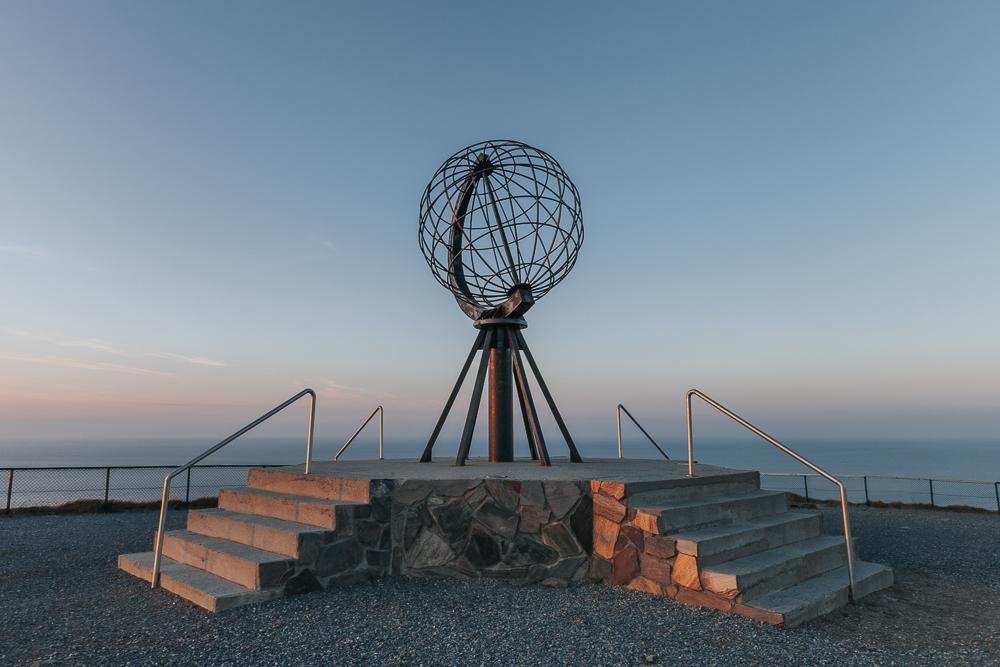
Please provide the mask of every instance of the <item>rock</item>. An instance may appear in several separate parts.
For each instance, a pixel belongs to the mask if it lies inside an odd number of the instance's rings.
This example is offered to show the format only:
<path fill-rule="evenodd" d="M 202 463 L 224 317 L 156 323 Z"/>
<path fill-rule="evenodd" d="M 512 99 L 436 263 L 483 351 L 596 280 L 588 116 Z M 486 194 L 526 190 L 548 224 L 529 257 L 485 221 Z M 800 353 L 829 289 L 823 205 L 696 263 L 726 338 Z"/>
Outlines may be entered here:
<path fill-rule="evenodd" d="M 518 509 L 521 517 L 519 528 L 521 532 L 535 534 L 539 532 L 542 526 L 548 522 L 551 515 L 551 511 L 545 508 L 531 505 L 523 505 Z"/>
<path fill-rule="evenodd" d="M 655 535 L 644 534 L 644 552 L 654 557 L 662 559 L 672 558 L 676 553 L 676 544 L 675 540 Z"/>
<path fill-rule="evenodd" d="M 465 557 L 471 565 L 477 568 L 481 568 L 493 566 L 500 561 L 503 549 L 496 541 L 493 537 L 482 531 L 474 529 L 471 535 L 467 546 L 464 553 Z"/>
<path fill-rule="evenodd" d="M 417 480 L 408 480 L 396 488 L 392 495 L 393 501 L 405 506 L 412 505 L 423 500 L 430 494 L 432 489 L 429 482 Z"/>
<path fill-rule="evenodd" d="M 516 510 L 519 502 L 519 495 L 510 485 L 510 483 L 504 480 L 488 479 L 483 484 L 488 494 L 492 497 L 496 504 L 506 510 L 512 512 Z"/>
<path fill-rule="evenodd" d="M 656 655 L 645 655 L 644 659 L 646 663 L 650 664 L 654 663 L 656 659 Z"/>
<path fill-rule="evenodd" d="M 557 482 L 547 481 L 543 483 L 548 505 L 552 512 L 555 519 L 562 519 L 576 503 L 580 497 L 581 493 L 580 489 L 575 482 Z"/>
<path fill-rule="evenodd" d="M 677 592 L 676 599 L 687 604 L 692 604 L 717 609 L 724 611 L 730 611 L 733 607 L 733 601 L 725 598 L 720 597 L 708 592 L 696 590 L 692 590 L 688 588 L 680 588 Z"/>
<path fill-rule="evenodd" d="M 608 560 L 613 558 L 620 528 L 618 524 L 610 521 L 603 517 L 595 516 L 593 520 L 593 553 Z"/>
<path fill-rule="evenodd" d="M 429 510 L 441 534 L 451 543 L 460 543 L 466 538 L 471 524 L 470 519 L 472 513 L 464 498 L 458 497 Z"/>
<path fill-rule="evenodd" d="M 672 569 L 670 564 L 663 560 L 646 553 L 640 553 L 640 570 L 643 576 L 659 583 L 668 583 L 672 581 Z"/>
<path fill-rule="evenodd" d="M 474 513 L 475 518 L 493 533 L 497 534 L 509 539 L 512 539 L 517 531 L 519 519 L 518 515 L 487 500 Z"/>
<path fill-rule="evenodd" d="M 578 544 L 571 531 L 562 523 L 553 523 L 546 526 L 542 529 L 542 541 L 547 545 L 555 549 L 562 556 L 574 555 L 581 551 L 580 545 Z"/>
<path fill-rule="evenodd" d="M 383 569 L 388 567 L 390 563 L 390 552 L 381 550 L 366 550 L 366 559 L 368 566 L 380 569 Z"/>
<path fill-rule="evenodd" d="M 590 553 L 593 547 L 593 532 L 594 526 L 592 504 L 588 502 L 585 499 L 578 503 L 576 507 L 572 512 L 569 519 L 570 526 L 578 542 L 586 553 Z"/>
<path fill-rule="evenodd" d="M 284 592 L 289 595 L 299 594 L 317 591 L 323 588 L 311 570 L 304 569 L 288 580 L 285 585 Z"/>
<path fill-rule="evenodd" d="M 504 560 L 507 564 L 516 565 L 531 565 L 552 563 L 557 560 L 558 554 L 555 550 L 534 539 L 522 534 L 517 536 L 514 540 L 512 546 Z"/>
<path fill-rule="evenodd" d="M 621 551 L 616 554 L 612 560 L 612 570 L 610 581 L 613 585 L 624 585 L 633 579 L 639 572 L 638 550 L 633 545 L 629 545 Z"/>
<path fill-rule="evenodd" d="M 356 538 L 361 545 L 369 547 L 374 547 L 378 546 L 384 524 L 366 519 L 357 522 L 355 526 L 355 532 Z"/>
<path fill-rule="evenodd" d="M 637 576 L 624 586 L 627 588 L 655 595 L 662 595 L 662 590 L 658 583 L 643 576 Z"/>
<path fill-rule="evenodd" d="M 526 506 L 545 507 L 545 495 L 541 481 L 523 481 L 521 486 L 520 497 L 521 504 Z"/>
<path fill-rule="evenodd" d="M 421 532 L 411 551 L 407 552 L 407 563 L 411 568 L 418 569 L 427 568 L 444 565 L 454 556 L 449 544 L 443 538 L 432 531 L 426 530 Z"/>
<path fill-rule="evenodd" d="M 555 578 L 550 578 L 545 579 L 540 582 L 542 586 L 553 588 L 566 588 L 569 582 L 563 579 Z"/>
<path fill-rule="evenodd" d="M 609 579 L 612 569 L 612 563 L 608 560 L 599 557 L 595 557 L 591 561 L 588 573 L 588 577 L 591 581 L 600 582 L 605 582 Z"/>
<path fill-rule="evenodd" d="M 625 486 L 623 482 L 611 481 L 601 481 L 599 488 L 599 493 L 603 495 L 608 496 L 616 500 L 622 500 L 625 496 Z"/>
<path fill-rule="evenodd" d="M 480 481 L 475 479 L 470 479 L 466 480 L 450 480 L 444 481 L 440 480 L 427 483 L 431 485 L 431 492 L 435 495 L 449 497 L 461 496 L 475 487 L 480 485 Z"/>
<path fill-rule="evenodd" d="M 620 527 L 620 534 L 615 546 L 616 551 L 621 549 L 630 543 L 640 551 L 644 550 L 644 533 L 636 527 L 624 525 Z"/>
<path fill-rule="evenodd" d="M 352 538 L 346 538 L 339 541 L 323 547 L 313 569 L 316 577 L 325 577 L 333 575 L 338 575 L 345 571 L 353 569 L 359 565 L 363 556 L 362 547 Z"/>
<path fill-rule="evenodd" d="M 625 517 L 625 506 L 617 500 L 602 494 L 596 494 L 592 496 L 593 502 L 593 513 L 597 515 L 603 516 L 619 524 Z"/>
<path fill-rule="evenodd" d="M 548 577 L 567 581 L 571 581 L 589 558 L 584 554 L 567 557 L 550 566 L 548 573 Z"/>
<path fill-rule="evenodd" d="M 695 557 L 682 553 L 677 555 L 674 561 L 672 569 L 672 581 L 679 586 L 689 589 L 698 590 L 702 588 L 697 567 L 697 560 Z"/>
<path fill-rule="evenodd" d="M 629 524 L 634 526 L 647 533 L 650 533 L 655 535 L 659 533 L 658 518 L 656 515 L 640 511 L 635 511 L 634 516 L 630 510 L 628 517 Z"/>
<path fill-rule="evenodd" d="M 468 505 L 474 510 L 478 508 L 482 502 L 486 499 L 488 495 L 483 485 L 479 484 L 467 492 L 464 496 Z"/>

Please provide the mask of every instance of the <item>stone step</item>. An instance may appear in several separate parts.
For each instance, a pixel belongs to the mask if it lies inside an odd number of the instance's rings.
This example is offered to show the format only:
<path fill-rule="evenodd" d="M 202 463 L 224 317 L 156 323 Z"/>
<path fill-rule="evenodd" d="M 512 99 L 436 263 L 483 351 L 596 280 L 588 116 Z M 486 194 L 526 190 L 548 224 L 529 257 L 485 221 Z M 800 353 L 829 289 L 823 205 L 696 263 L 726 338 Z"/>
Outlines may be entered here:
<path fill-rule="evenodd" d="M 785 513 L 754 518 L 734 524 L 695 529 L 674 534 L 677 551 L 696 557 L 699 565 L 703 567 L 731 560 L 821 535 L 823 522 L 822 514 L 818 512 L 791 511 Z"/>
<path fill-rule="evenodd" d="M 280 590 L 252 590 L 202 570 L 185 565 L 168 558 L 163 558 L 161 562 L 160 575 L 160 585 L 165 589 L 209 611 L 214 612 L 271 599 L 280 595 Z M 154 556 L 152 551 L 118 555 L 118 569 L 151 583 Z"/>
<path fill-rule="evenodd" d="M 605 485 L 618 485 L 623 496 L 631 498 L 641 494 L 665 502 L 677 501 L 686 499 L 719 496 L 739 495 L 757 490 L 760 486 L 759 471 L 728 471 L 724 474 L 707 478 L 699 477 L 689 478 L 685 477 L 646 481 L 600 482 Z"/>
<path fill-rule="evenodd" d="M 822 535 L 779 547 L 702 569 L 700 576 L 704 589 L 726 597 L 738 597 L 740 601 L 746 601 L 790 587 L 838 567 L 846 563 L 846 549 L 843 537 Z"/>
<path fill-rule="evenodd" d="M 850 586 L 848 568 L 844 565 L 791 587 L 766 595 L 747 603 L 734 605 L 736 613 L 769 623 L 791 627 L 831 612 L 848 603 Z M 872 593 L 890 587 L 893 582 L 893 574 L 891 569 L 883 565 L 855 560 L 855 575 L 858 600 Z"/>
<path fill-rule="evenodd" d="M 342 478 L 323 475 L 305 475 L 301 470 L 301 466 L 293 466 L 288 468 L 270 469 L 249 469 L 248 474 L 248 488 L 305 497 L 365 504 L 370 502 L 372 484 L 378 484 L 379 480 Z"/>
<path fill-rule="evenodd" d="M 786 492 L 756 490 L 751 492 L 732 496 L 718 496 L 668 501 L 661 501 L 653 494 L 640 494 L 630 500 L 630 506 L 637 510 L 636 522 L 645 530 L 662 534 L 672 533 L 687 529 L 723 524 L 730 524 L 762 516 L 785 513 L 788 509 Z"/>
<path fill-rule="evenodd" d="M 292 573 L 294 560 L 280 554 L 265 551 L 227 540 L 197 534 L 187 530 L 165 532 L 163 544 L 163 555 L 183 564 L 200 569 L 250 589 L 259 590 L 280 586 L 286 576 Z"/>
<path fill-rule="evenodd" d="M 315 560 L 324 541 L 334 537 L 334 531 L 310 525 L 263 516 L 250 515 L 222 509 L 191 510 L 188 515 L 187 529 L 193 533 L 223 539 L 308 562 Z"/>
<path fill-rule="evenodd" d="M 343 522 L 349 519 L 354 504 L 250 488 L 220 489 L 218 507 L 230 511 L 278 519 L 311 525 L 332 530 L 338 527 L 338 518 Z"/>

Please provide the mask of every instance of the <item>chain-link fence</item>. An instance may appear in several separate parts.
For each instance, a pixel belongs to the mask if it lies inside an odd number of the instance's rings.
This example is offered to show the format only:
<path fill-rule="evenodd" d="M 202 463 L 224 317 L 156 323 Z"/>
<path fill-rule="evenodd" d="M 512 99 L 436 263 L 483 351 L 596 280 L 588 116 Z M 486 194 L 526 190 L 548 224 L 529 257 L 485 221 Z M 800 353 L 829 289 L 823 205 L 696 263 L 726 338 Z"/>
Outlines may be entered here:
<path fill-rule="evenodd" d="M 870 505 L 886 505 L 899 504 L 935 507 L 970 508 L 1000 512 L 1000 481 L 982 481 L 871 475 L 853 475 L 839 477 L 845 486 L 849 502 Z M 791 492 L 810 500 L 839 500 L 839 492 L 835 485 L 817 474 L 775 473 L 761 473 L 761 483 L 764 488 Z"/>
<path fill-rule="evenodd" d="M 129 505 L 160 504 L 164 478 L 175 466 L 108 466 L 104 467 L 45 467 L 0 469 L 5 476 L 5 512 L 30 508 L 52 508 L 71 505 L 83 509 Z M 186 504 L 217 496 L 220 488 L 245 486 L 248 468 L 275 467 L 271 465 L 196 465 L 172 481 L 170 500 Z"/>

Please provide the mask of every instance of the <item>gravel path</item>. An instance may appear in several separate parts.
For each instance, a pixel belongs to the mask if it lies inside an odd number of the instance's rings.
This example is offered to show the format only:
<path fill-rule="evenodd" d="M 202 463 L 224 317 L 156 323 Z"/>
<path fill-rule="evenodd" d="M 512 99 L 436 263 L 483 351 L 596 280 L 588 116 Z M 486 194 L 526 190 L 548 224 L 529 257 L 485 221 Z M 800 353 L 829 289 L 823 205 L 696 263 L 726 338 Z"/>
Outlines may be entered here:
<path fill-rule="evenodd" d="M 647 664 L 749 665 L 998 664 L 1000 656 L 1000 517 L 988 515 L 860 508 L 852 514 L 861 557 L 895 566 L 898 585 L 859 604 L 793 630 L 782 630 L 730 615 L 685 606 L 671 600 L 604 586 L 582 586 L 570 589 L 514 588 L 502 582 L 386 579 L 333 592 L 305 595 L 211 615 L 115 570 L 116 554 L 149 549 L 156 515 L 150 512 L 72 516 L 0 517 L 0 665 L 60 664 L 337 665 L 628 665 Z M 836 525 L 836 511 L 824 510 L 831 525 Z M 185 519 L 180 514 L 170 521 L 179 528 Z"/>

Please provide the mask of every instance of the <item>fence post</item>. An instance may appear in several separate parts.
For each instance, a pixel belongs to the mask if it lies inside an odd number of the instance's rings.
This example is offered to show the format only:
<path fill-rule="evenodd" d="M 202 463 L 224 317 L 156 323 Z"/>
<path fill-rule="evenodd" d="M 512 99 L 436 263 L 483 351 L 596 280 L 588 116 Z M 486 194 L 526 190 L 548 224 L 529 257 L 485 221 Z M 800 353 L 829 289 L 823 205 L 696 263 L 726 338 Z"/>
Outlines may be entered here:
<path fill-rule="evenodd" d="M 1000 514 L 1000 482 L 995 482 L 994 485 L 998 511 Z"/>
<path fill-rule="evenodd" d="M 811 499 L 809 497 L 808 484 L 808 477 L 807 475 L 803 475 L 805 498 L 807 502 Z"/>
<path fill-rule="evenodd" d="M 933 508 L 935 505 L 934 494 L 933 483 L 933 479 L 928 479 L 929 484 L 930 498 L 930 503 Z"/>
<path fill-rule="evenodd" d="M 11 511 L 11 506 L 12 492 L 14 469 L 10 468 L 8 471 L 8 479 L 6 497 L 6 507 L 5 511 L 9 514 Z"/>
<path fill-rule="evenodd" d="M 103 508 L 107 510 L 109 503 L 110 477 L 111 470 L 110 466 L 106 468 L 105 484 L 104 491 L 104 497 Z"/>
<path fill-rule="evenodd" d="M 186 473 L 186 481 L 185 502 L 185 506 L 189 505 L 190 497 L 191 468 L 189 467 Z"/>
<path fill-rule="evenodd" d="M 866 506 L 870 506 L 870 502 L 868 486 L 868 482 L 867 475 L 863 477 L 864 482 L 864 486 Z"/>

